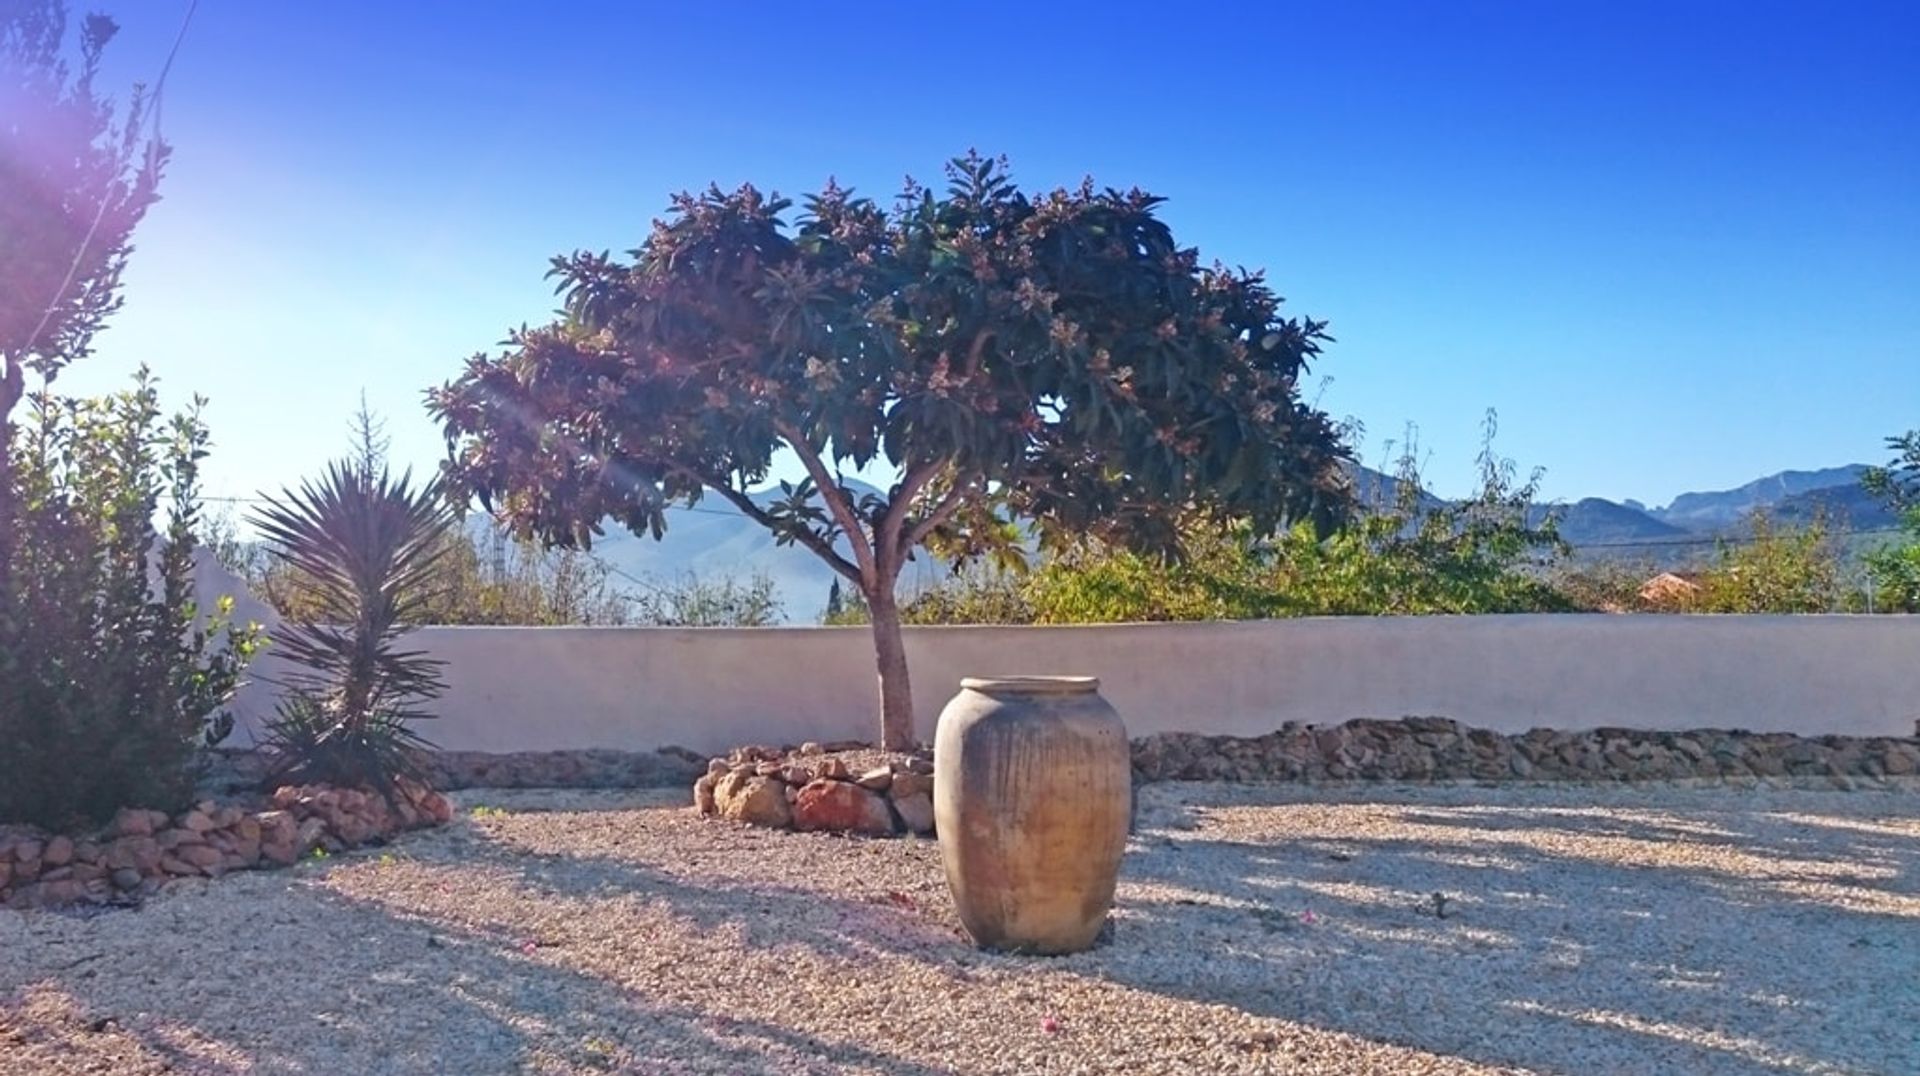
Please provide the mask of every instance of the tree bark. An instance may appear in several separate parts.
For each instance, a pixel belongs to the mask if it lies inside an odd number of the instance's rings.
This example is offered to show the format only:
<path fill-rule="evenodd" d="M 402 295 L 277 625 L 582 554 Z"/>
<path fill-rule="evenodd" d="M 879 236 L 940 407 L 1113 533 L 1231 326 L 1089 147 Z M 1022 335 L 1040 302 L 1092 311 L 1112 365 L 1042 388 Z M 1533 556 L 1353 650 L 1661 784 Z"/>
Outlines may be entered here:
<path fill-rule="evenodd" d="M 899 611 L 893 590 L 893 580 L 882 575 L 880 585 L 866 595 L 875 647 L 882 717 L 880 746 L 883 750 L 904 751 L 912 749 L 915 743 L 913 702 Z"/>

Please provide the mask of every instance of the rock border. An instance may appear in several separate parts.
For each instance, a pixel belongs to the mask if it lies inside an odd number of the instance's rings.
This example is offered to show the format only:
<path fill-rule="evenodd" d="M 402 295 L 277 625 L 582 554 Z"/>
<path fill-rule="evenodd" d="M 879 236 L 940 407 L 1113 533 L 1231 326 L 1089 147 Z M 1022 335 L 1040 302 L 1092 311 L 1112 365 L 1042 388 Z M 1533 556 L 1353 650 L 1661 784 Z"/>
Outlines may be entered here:
<path fill-rule="evenodd" d="M 205 799 L 174 816 L 159 810 L 123 809 L 100 831 L 76 837 L 25 827 L 0 828 L 0 906 L 16 910 L 76 904 L 138 903 L 181 877 L 218 878 L 229 872 L 290 866 L 318 848 L 330 853 L 384 840 L 397 832 L 445 823 L 451 819 L 451 804 L 437 791 L 405 781 L 391 803 L 378 793 L 313 785 L 281 787 L 272 794 L 270 810 L 255 810 Z"/>
<path fill-rule="evenodd" d="M 1136 781 L 1194 780 L 1243 782 L 1385 781 L 1437 783 L 1461 781 L 1702 782 L 1737 785 L 1794 784 L 1843 789 L 1920 788 L 1920 738 L 1817 736 L 1724 729 L 1669 731 L 1607 727 L 1588 730 L 1535 729 L 1516 735 L 1469 727 L 1447 717 L 1407 717 L 1399 719 L 1357 719 L 1326 727 L 1289 722 L 1273 733 L 1254 738 L 1165 732 L 1132 741 L 1132 762 Z"/>

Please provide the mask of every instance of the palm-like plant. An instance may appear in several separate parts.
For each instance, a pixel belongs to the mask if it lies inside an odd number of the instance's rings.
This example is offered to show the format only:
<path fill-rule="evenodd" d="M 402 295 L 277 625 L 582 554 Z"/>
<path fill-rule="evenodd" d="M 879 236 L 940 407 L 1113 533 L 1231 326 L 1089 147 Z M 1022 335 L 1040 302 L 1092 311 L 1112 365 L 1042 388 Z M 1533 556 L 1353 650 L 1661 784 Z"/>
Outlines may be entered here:
<path fill-rule="evenodd" d="M 250 520 L 267 541 L 270 555 L 286 564 L 301 614 L 284 625 L 274 641 L 278 652 L 299 670 L 282 679 L 288 695 L 268 729 L 266 746 L 273 759 L 269 781 L 312 781 L 390 790 L 396 776 L 418 774 L 413 752 L 431 746 L 410 724 L 434 716 L 421 707 L 444 692 L 443 662 L 400 645 L 403 635 L 438 595 L 440 563 L 450 545 L 441 540 L 455 520 L 437 481 L 415 489 L 409 473 L 393 479 L 384 467 L 336 461 L 321 477 L 272 499 Z"/>

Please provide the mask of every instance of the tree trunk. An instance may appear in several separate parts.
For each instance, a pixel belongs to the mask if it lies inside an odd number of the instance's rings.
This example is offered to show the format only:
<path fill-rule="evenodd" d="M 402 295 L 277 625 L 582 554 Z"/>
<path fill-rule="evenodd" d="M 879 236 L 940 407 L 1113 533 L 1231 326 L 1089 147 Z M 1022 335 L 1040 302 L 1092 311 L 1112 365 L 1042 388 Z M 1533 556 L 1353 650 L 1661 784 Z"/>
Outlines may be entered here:
<path fill-rule="evenodd" d="M 884 580 L 874 593 L 867 594 L 876 654 L 881 708 L 881 749 L 891 751 L 909 751 L 915 744 L 913 704 L 899 611 L 890 580 Z"/>

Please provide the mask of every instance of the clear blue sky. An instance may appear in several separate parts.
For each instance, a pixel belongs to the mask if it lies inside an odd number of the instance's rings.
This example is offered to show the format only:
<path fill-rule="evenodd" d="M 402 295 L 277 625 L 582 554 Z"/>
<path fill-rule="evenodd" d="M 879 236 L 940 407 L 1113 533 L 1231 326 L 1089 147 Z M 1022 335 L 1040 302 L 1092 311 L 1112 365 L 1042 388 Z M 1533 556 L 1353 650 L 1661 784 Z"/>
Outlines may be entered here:
<path fill-rule="evenodd" d="M 1096 181 L 1160 192 L 1177 236 L 1212 258 L 1264 268 L 1295 312 L 1330 319 L 1337 341 L 1319 366 L 1327 410 L 1365 421 L 1369 458 L 1408 421 L 1419 424 L 1441 492 L 1466 490 L 1481 411 L 1499 409 L 1503 454 L 1547 469 L 1548 496 L 1665 499 L 1783 469 L 1883 459 L 1882 437 L 1920 424 L 1920 5 L 1901 3 L 1114 4 L 821 5 L 833 15 L 759 4 L 498 5 L 439 2 L 290 4 L 202 0 L 170 79 L 163 121 L 177 156 L 127 277 L 127 308 L 68 388 L 104 389 L 144 359 L 175 395 L 206 392 L 217 446 L 207 471 L 211 493 L 246 495 L 310 472 L 337 450 L 361 388 L 388 418 L 399 457 L 429 466 L 443 450 L 419 397 L 519 321 L 541 321 L 552 307 L 545 260 L 576 247 L 627 249 L 676 189 L 748 181 L 796 194 L 832 176 L 879 196 L 969 147 L 1008 155 L 1028 186 Z M 95 0 L 125 26 L 109 55 L 117 84 L 153 77 L 179 24 L 186 0 Z"/>

